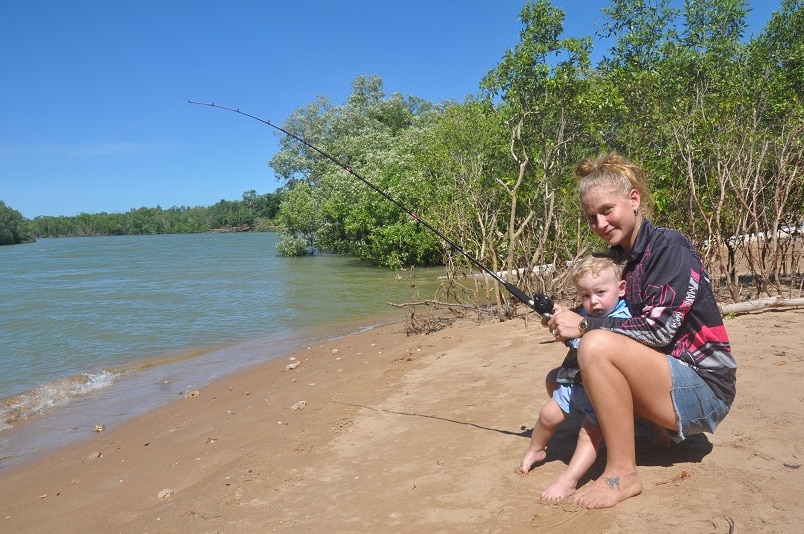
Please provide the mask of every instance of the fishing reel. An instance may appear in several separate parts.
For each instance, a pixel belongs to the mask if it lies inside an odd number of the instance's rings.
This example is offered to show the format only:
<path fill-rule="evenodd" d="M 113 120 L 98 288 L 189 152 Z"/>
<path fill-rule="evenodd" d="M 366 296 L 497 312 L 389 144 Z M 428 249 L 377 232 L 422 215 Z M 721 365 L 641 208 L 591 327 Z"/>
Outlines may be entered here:
<path fill-rule="evenodd" d="M 554 308 L 554 303 L 552 299 L 546 295 L 537 292 L 532 294 L 532 308 L 545 318 L 549 319 L 553 312 Z"/>

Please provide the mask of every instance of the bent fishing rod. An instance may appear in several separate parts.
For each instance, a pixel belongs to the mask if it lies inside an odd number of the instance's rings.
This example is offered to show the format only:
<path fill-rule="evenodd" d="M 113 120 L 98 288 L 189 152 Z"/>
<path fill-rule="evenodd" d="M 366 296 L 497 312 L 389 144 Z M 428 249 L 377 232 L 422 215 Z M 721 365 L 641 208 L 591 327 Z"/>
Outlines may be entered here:
<path fill-rule="evenodd" d="M 530 297 L 516 286 L 506 281 L 498 274 L 485 265 L 462 247 L 410 209 L 358 173 L 350 166 L 342 162 L 332 155 L 319 148 L 301 137 L 275 124 L 270 121 L 242 111 L 240 109 L 228 107 L 209 102 L 201 102 L 188 100 L 188 103 L 216 108 L 236 113 L 255 120 L 275 129 L 313 150 L 368 186 L 439 237 L 503 286 L 516 298 L 533 309 L 544 317 L 549 319 L 554 307 L 552 300 L 547 296 L 540 293 L 535 293 Z"/>

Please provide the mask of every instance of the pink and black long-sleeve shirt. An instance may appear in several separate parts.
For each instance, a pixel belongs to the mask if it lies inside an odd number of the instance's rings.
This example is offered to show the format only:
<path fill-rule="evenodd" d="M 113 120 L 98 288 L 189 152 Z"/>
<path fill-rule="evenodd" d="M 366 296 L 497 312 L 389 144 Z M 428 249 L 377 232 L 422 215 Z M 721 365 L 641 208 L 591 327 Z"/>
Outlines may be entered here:
<path fill-rule="evenodd" d="M 644 219 L 629 257 L 623 257 L 622 248 L 612 247 L 626 262 L 623 274 L 627 284 L 625 297 L 633 317 L 626 319 L 608 317 L 588 319 L 590 329 L 601 328 L 620 333 L 681 360 L 693 368 L 712 389 L 716 396 L 728 405 L 732 403 L 736 393 L 736 364 L 708 275 L 704 270 L 699 256 L 685 236 L 674 230 L 655 226 Z"/>

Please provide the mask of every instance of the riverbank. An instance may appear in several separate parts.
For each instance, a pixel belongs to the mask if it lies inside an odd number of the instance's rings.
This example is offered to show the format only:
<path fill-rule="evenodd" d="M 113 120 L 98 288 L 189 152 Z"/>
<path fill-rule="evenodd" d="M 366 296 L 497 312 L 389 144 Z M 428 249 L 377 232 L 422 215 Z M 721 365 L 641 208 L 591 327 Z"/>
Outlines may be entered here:
<path fill-rule="evenodd" d="M 541 505 L 537 499 L 544 486 L 564 468 L 574 448 L 575 428 L 557 433 L 547 462 L 525 477 L 516 471 L 537 412 L 545 398 L 543 376 L 563 359 L 564 351 L 534 319 L 478 323 L 466 318 L 443 330 L 424 336 L 407 336 L 402 323 L 386 325 L 332 341 L 306 346 L 284 357 L 220 379 L 173 402 L 112 429 L 99 432 L 86 429 L 88 439 L 7 471 L 0 479 L 1 527 L 8 532 L 413 532 L 645 532 L 798 532 L 804 523 L 798 495 L 804 489 L 802 444 L 804 399 L 799 383 L 804 367 L 800 330 L 804 327 L 804 310 L 786 310 L 739 316 L 726 322 L 739 366 L 738 396 L 731 414 L 714 435 L 696 436 L 668 451 L 653 449 L 647 437 L 639 439 L 639 463 L 644 493 L 609 510 L 588 511 L 569 504 Z M 590 475 L 600 474 L 599 463 Z"/>

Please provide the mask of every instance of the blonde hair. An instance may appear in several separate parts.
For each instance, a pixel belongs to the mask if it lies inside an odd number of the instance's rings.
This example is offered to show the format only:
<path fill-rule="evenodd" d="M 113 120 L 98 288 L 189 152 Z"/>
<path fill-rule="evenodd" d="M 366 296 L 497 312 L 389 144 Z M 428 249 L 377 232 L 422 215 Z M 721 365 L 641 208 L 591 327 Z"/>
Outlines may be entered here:
<path fill-rule="evenodd" d="M 580 178 L 578 186 L 579 196 L 581 200 L 587 192 L 598 187 L 605 187 L 610 193 L 619 194 L 627 197 L 632 189 L 636 189 L 640 196 L 640 209 L 643 216 L 648 217 L 652 214 L 653 202 L 647 184 L 647 180 L 642 168 L 614 151 L 600 156 L 594 159 L 588 158 L 581 161 L 576 165 L 575 174 Z"/>
<path fill-rule="evenodd" d="M 622 279 L 623 264 L 616 261 L 608 255 L 597 255 L 593 254 L 585 257 L 576 263 L 571 270 L 570 277 L 575 285 L 578 285 L 579 280 L 590 276 L 597 277 L 607 269 L 613 270 L 616 280 Z"/>

